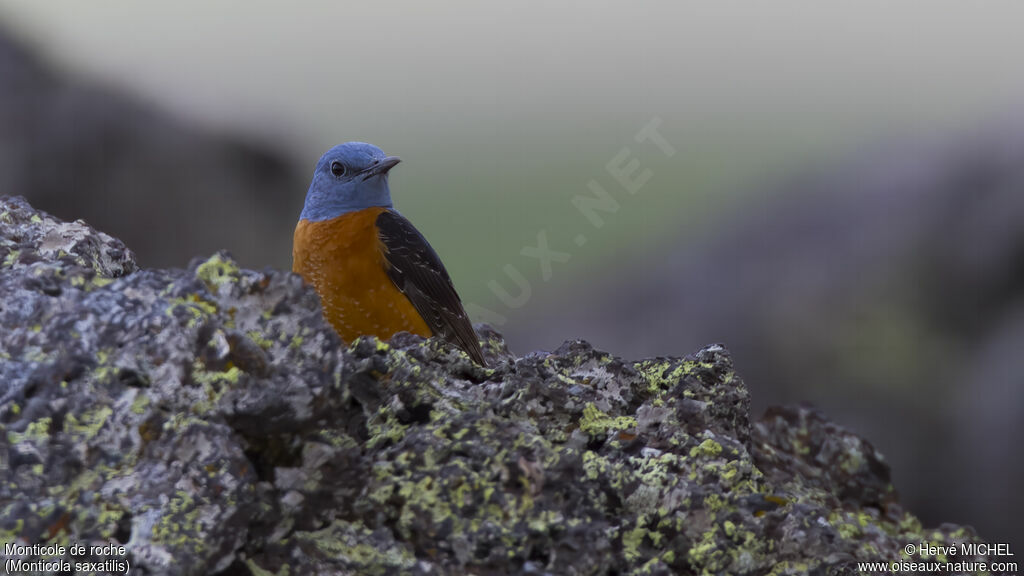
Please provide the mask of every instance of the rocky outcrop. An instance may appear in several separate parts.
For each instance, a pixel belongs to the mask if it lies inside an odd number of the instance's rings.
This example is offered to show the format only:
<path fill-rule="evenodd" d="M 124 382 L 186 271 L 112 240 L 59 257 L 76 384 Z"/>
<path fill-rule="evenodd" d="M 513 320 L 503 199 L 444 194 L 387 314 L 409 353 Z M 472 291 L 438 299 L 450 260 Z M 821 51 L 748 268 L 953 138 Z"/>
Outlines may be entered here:
<path fill-rule="evenodd" d="M 132 574 L 759 574 L 856 573 L 855 561 L 900 561 L 908 544 L 981 542 L 971 529 L 949 525 L 927 530 L 899 505 L 884 458 L 866 441 L 809 408 L 777 408 L 752 424 L 747 390 L 722 346 L 710 346 L 688 357 L 624 361 L 577 340 L 554 350 L 514 358 L 493 329 L 480 328 L 491 369 L 484 369 L 444 343 L 403 334 L 388 343 L 365 337 L 345 347 L 322 318 L 315 293 L 289 272 L 243 270 L 225 253 L 194 261 L 187 270 L 138 269 L 124 244 L 81 223 L 61 223 L 17 198 L 0 200 L 0 503 L 0 525 L 6 540 L 23 545 L 124 545 L 125 555 L 102 550 L 68 559 L 130 563 Z M 909 561 L 938 560 L 913 554 Z"/>
<path fill-rule="evenodd" d="M 767 404 L 812 399 L 836 418 L 876 441 L 900 475 L 904 504 L 932 522 L 952 518 L 973 524 L 987 536 L 1002 541 L 1024 541 L 1024 529 L 1018 519 L 1024 515 L 1024 452 L 1014 446 L 1024 432 L 1024 355 L 1024 211 L 1024 117 L 957 132 L 942 139 L 890 139 L 826 166 L 817 165 L 777 183 L 758 181 L 737 208 L 700 232 L 687 228 L 676 238 L 617 257 L 618 266 L 600 266 L 588 278 L 536 292 L 527 312 L 515 316 L 503 328 L 513 349 L 541 348 L 552 334 L 583 334 L 620 354 L 664 354 L 714 341 L 727 342 L 745 376 L 757 375 L 754 407 L 763 410 Z"/>

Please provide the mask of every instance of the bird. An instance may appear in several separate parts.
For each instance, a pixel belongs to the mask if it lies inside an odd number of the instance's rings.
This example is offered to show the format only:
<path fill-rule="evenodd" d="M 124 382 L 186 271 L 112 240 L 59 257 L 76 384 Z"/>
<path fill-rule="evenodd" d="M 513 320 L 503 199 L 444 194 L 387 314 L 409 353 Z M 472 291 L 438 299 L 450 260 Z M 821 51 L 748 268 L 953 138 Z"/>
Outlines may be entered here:
<path fill-rule="evenodd" d="M 477 364 L 487 368 L 476 334 L 450 277 L 436 252 L 411 222 L 394 209 L 387 174 L 401 161 L 398 157 L 386 155 L 379 147 L 363 142 L 347 142 L 333 147 L 321 156 L 316 166 L 293 237 L 293 271 L 314 287 L 320 298 L 324 316 L 343 340 L 349 342 L 360 336 L 369 335 L 387 340 L 397 332 L 405 331 L 425 337 L 438 336 L 462 350 Z"/>

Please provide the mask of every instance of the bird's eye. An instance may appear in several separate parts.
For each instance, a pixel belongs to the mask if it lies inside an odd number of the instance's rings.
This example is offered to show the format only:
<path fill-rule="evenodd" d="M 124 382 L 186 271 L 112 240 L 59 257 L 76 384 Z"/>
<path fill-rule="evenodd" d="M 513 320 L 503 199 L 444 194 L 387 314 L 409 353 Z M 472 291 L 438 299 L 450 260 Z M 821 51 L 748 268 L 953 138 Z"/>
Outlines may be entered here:
<path fill-rule="evenodd" d="M 336 161 L 331 163 L 331 171 L 335 176 L 339 177 L 345 174 L 345 169 L 344 165 Z"/>

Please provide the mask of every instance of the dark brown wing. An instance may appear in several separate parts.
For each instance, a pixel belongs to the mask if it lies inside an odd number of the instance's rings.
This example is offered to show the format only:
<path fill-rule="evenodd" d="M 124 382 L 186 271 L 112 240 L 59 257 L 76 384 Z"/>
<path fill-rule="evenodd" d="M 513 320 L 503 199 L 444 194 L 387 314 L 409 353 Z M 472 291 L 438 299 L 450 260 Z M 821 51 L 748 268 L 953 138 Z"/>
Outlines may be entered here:
<path fill-rule="evenodd" d="M 404 217 L 393 211 L 383 211 L 376 220 L 379 236 L 386 250 L 385 257 L 389 265 L 387 273 L 398 289 L 405 294 L 436 336 L 440 336 L 459 347 L 481 366 L 487 366 L 474 331 L 450 278 L 439 257 L 419 231 Z"/>

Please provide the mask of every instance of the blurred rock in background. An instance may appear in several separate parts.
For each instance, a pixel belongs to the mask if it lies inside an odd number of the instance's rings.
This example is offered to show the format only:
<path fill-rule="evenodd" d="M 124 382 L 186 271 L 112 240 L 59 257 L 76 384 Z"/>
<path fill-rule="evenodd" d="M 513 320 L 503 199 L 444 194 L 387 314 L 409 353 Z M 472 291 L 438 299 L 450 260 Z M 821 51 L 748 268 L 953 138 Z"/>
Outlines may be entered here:
<path fill-rule="evenodd" d="M 891 142 L 842 165 L 797 178 L 763 194 L 767 202 L 752 201 L 700 243 L 665 247 L 660 252 L 637 254 L 626 267 L 592 274 L 587 292 L 539 294 L 531 317 L 515 319 L 504 329 L 518 352 L 551 345 L 551 334 L 583 334 L 597 345 L 630 356 L 680 354 L 712 341 L 724 342 L 735 355 L 737 367 L 759 385 L 751 390 L 755 405 L 808 399 L 873 440 L 903 476 L 895 479 L 910 507 L 930 521 L 941 517 L 975 525 L 982 535 L 1001 541 L 1024 541 L 1019 519 L 1024 515 L 1024 452 L 1017 443 L 1024 435 L 1024 127 L 1023 123 L 965 135 L 953 142 Z"/>
<path fill-rule="evenodd" d="M 81 81 L 58 76 L 42 65 L 28 50 L 0 30 L 0 190 L 21 192 L 36 206 L 68 220 L 83 219 L 131 244 L 143 266 L 186 266 L 189 255 L 207 254 L 220 247 L 230 250 L 245 266 L 259 268 L 272 262 L 290 261 L 290 245 L 279 240 L 289 236 L 295 218 L 281 216 L 300 212 L 308 175 L 272 147 L 235 137 L 207 132 L 130 98 Z"/>

